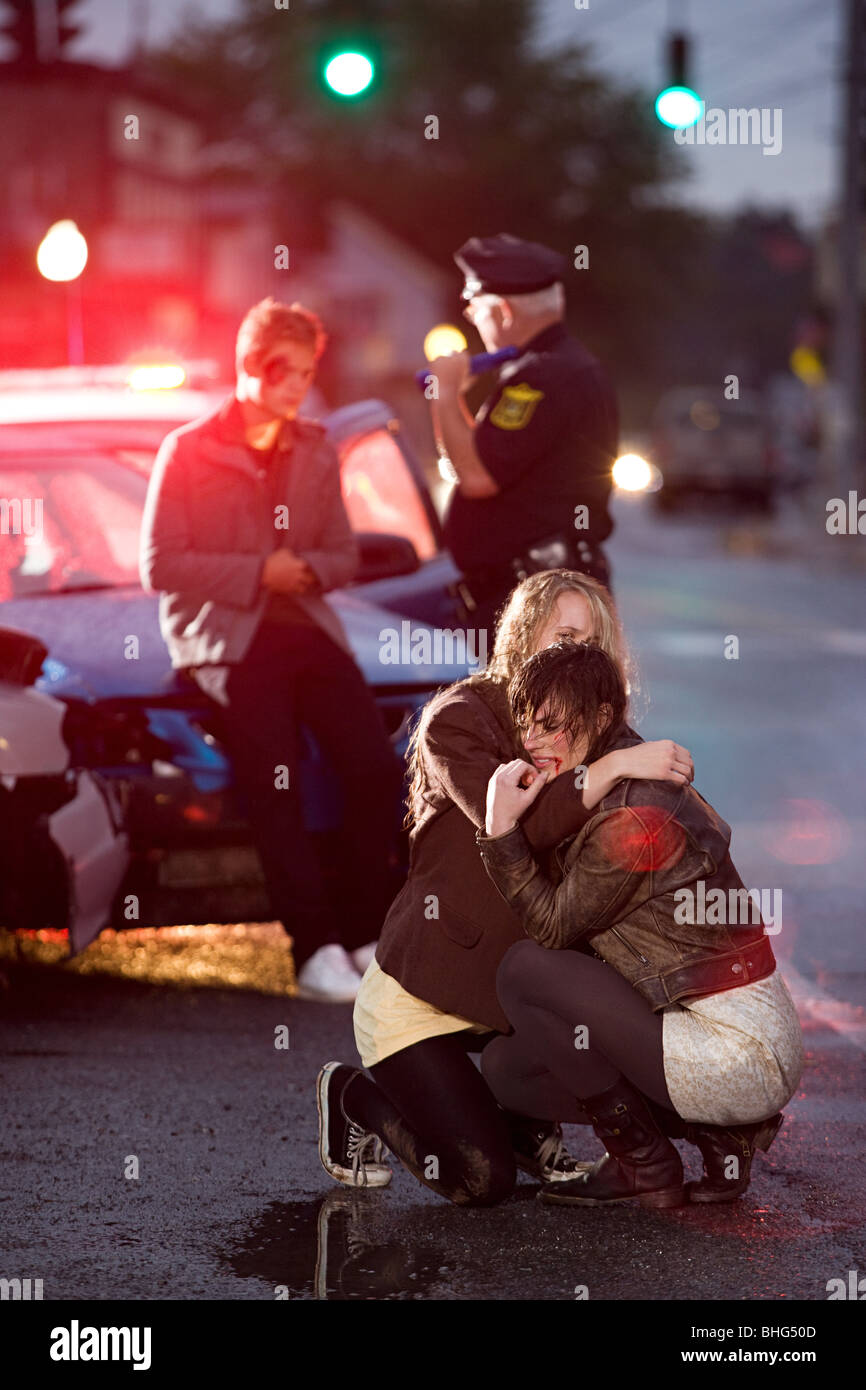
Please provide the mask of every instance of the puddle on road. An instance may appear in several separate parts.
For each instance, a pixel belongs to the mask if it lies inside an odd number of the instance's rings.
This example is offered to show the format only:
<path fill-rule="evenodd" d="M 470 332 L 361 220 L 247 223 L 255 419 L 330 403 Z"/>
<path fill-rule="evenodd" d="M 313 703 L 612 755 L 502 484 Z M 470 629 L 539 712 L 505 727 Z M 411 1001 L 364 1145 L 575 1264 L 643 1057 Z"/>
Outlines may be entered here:
<path fill-rule="evenodd" d="M 413 1250 L 406 1245 L 373 1239 L 370 1227 L 370 1209 L 363 1196 L 340 1190 L 321 1200 L 287 1203 L 274 1202 L 264 1209 L 248 1234 L 235 1248 L 218 1252 L 218 1260 L 240 1278 L 255 1278 L 273 1286 L 275 1298 L 342 1301 L 354 1299 L 409 1300 L 426 1297 L 433 1286 L 445 1284 L 455 1273 L 438 1250 L 431 1247 Z"/>

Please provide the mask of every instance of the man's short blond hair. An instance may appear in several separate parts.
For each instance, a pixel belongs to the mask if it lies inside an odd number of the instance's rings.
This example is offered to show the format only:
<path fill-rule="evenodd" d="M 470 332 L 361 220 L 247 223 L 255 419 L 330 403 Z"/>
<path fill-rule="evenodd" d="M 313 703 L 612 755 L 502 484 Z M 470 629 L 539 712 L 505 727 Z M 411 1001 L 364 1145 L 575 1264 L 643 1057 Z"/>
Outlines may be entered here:
<path fill-rule="evenodd" d="M 287 305 L 268 297 L 255 304 L 246 314 L 239 328 L 236 341 L 236 370 L 241 373 L 245 359 L 249 354 L 264 355 L 275 342 L 288 338 L 312 349 L 317 362 L 321 356 L 327 343 L 327 336 L 317 315 L 297 302 Z"/>

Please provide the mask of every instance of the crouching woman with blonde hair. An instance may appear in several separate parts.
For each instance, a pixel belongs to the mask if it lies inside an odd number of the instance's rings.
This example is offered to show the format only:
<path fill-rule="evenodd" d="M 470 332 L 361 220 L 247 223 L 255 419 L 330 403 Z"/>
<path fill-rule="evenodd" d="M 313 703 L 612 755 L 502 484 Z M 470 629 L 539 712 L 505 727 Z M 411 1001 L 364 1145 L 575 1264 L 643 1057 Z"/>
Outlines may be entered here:
<path fill-rule="evenodd" d="M 561 569 L 531 575 L 515 589 L 502 616 L 488 669 L 440 692 L 426 707 L 414 736 L 410 764 L 410 872 L 391 908 L 354 1006 L 355 1036 L 364 1071 L 333 1061 L 324 1067 L 317 1082 L 321 1161 L 331 1177 L 347 1185 L 385 1186 L 392 1176 L 381 1152 L 386 1145 L 420 1182 L 459 1205 L 489 1205 L 505 1199 L 514 1188 L 517 1167 L 554 1181 L 572 1177 L 577 1165 L 563 1152 L 559 1124 L 531 1106 L 520 1115 L 500 1109 L 469 1055 L 510 1026 L 495 993 L 496 971 L 508 948 L 525 936 L 519 917 L 498 894 L 480 862 L 474 834 L 484 825 L 486 785 L 499 764 L 525 754 L 513 724 L 507 697 L 508 682 L 531 654 L 561 640 L 596 642 L 622 672 L 625 663 L 618 621 L 609 593 L 597 580 Z M 543 857 L 581 828 L 601 798 L 624 778 L 668 779 L 681 786 L 694 775 L 689 751 L 665 740 L 627 748 L 591 762 L 580 776 L 560 777 L 535 799 L 522 824 L 535 852 Z"/>

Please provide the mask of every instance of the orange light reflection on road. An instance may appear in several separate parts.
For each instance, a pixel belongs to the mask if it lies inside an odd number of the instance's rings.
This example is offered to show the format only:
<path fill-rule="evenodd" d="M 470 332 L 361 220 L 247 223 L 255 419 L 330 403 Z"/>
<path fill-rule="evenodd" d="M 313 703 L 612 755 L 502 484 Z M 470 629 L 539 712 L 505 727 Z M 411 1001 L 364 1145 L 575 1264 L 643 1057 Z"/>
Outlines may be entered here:
<path fill-rule="evenodd" d="M 775 858 L 783 862 L 796 865 L 811 865 L 833 863 L 845 857 L 851 845 L 851 831 L 843 815 L 827 803 L 816 800 L 794 798 L 780 801 L 778 818 L 768 825 L 762 837 L 765 850 Z"/>

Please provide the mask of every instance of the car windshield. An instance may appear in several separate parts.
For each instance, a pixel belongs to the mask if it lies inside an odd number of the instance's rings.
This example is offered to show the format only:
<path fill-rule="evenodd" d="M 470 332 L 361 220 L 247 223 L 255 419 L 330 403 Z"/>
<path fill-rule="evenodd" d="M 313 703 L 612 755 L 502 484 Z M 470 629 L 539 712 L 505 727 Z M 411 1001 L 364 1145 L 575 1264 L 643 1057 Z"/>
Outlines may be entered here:
<path fill-rule="evenodd" d="M 431 558 L 437 552 L 437 541 L 419 491 L 397 439 L 386 429 L 375 429 L 346 440 L 338 446 L 344 499 L 353 529 L 357 532 L 383 532 L 400 535 L 412 542 L 421 561 Z"/>
<path fill-rule="evenodd" d="M 138 583 L 138 540 L 147 479 L 109 457 L 52 457 L 48 463 L 39 456 L 16 460 L 0 459 L 0 599 L 97 586 L 114 587 Z"/>
<path fill-rule="evenodd" d="M 97 588 L 116 588 L 139 584 L 138 557 L 140 528 L 152 456 L 146 448 L 124 448 L 76 453 L 36 452 L 0 458 L 0 601 L 25 596 Z M 386 430 L 375 430 L 346 442 L 340 449 L 344 497 L 353 530 L 397 533 L 411 540 L 422 560 L 436 553 L 437 543 L 422 498 L 399 446 Z"/>

